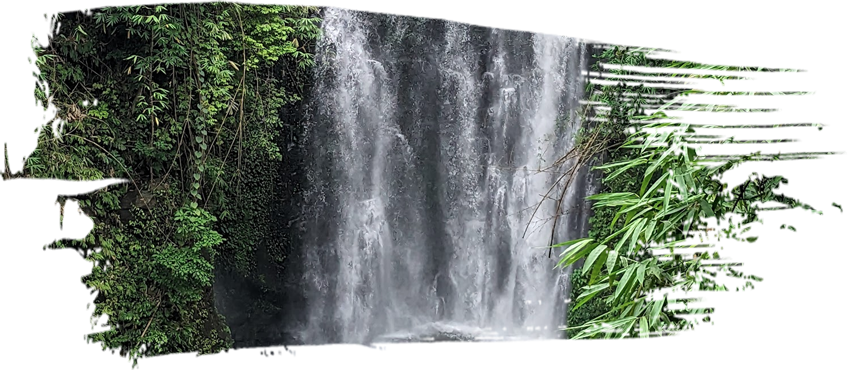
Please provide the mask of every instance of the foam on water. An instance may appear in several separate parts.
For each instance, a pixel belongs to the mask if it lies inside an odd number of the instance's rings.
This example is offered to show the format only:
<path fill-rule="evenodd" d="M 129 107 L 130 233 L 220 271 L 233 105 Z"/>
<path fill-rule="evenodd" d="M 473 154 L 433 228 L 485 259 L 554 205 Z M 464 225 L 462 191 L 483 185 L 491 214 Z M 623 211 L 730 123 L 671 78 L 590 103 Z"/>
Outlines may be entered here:
<path fill-rule="evenodd" d="M 358 362 L 379 360 L 402 355 L 413 355 L 422 350 L 421 343 L 432 339 L 469 344 L 473 344 L 474 350 L 493 362 L 498 362 L 505 358 L 530 357 L 545 358 L 563 356 L 563 342 L 539 337 L 503 336 L 494 334 L 477 327 L 452 322 L 437 322 L 414 328 L 410 331 L 391 333 L 378 337 L 367 346 L 344 345 L 331 345 L 308 347 L 276 352 L 270 356 L 274 361 L 285 363 Z"/>
<path fill-rule="evenodd" d="M 379 359 L 397 355 L 409 351 L 409 347 L 387 344 L 379 344 L 374 346 L 358 346 L 336 345 L 330 345 L 318 347 L 310 347 L 277 353 L 273 356 L 277 361 L 284 362 L 312 362 L 337 359 L 355 360 L 372 359 Z"/>

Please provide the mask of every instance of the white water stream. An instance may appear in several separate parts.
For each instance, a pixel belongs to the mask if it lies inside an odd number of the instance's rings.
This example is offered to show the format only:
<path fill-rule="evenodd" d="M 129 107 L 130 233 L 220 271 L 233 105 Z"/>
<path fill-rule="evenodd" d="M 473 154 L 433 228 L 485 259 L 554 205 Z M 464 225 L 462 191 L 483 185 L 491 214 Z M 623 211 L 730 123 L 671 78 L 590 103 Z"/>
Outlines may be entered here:
<path fill-rule="evenodd" d="M 323 37 L 318 48 L 317 83 L 313 94 L 314 116 L 307 130 L 321 130 L 322 134 L 307 135 L 316 167 L 312 169 L 310 196 L 327 200 L 312 211 L 314 219 L 332 218 L 330 230 L 312 230 L 314 238 L 304 243 L 309 318 L 299 331 L 304 343 L 357 343 L 411 336 L 426 340 L 440 333 L 455 332 L 478 338 L 536 337 L 553 338 L 560 334 L 556 327 L 564 323 L 567 277 L 546 250 L 553 229 L 559 238 L 577 237 L 582 226 L 566 216 L 553 228 L 556 201 L 546 199 L 532 220 L 536 205 L 559 178 L 558 168 L 546 169 L 570 148 L 575 125 L 572 118 L 581 90 L 582 45 L 569 38 L 479 28 L 454 23 L 327 9 L 324 16 Z M 584 202 L 571 192 L 585 182 L 577 181 L 566 195 L 561 212 Z M 561 196 L 557 190 L 549 198 Z"/>

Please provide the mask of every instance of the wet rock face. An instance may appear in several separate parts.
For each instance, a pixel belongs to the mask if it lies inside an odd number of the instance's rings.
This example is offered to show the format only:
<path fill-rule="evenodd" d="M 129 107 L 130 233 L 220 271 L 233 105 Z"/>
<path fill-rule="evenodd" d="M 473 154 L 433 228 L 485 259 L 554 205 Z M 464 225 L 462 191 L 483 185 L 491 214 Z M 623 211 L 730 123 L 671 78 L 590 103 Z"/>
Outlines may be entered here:
<path fill-rule="evenodd" d="M 249 229 L 256 234 L 249 244 L 242 239 L 236 247 L 246 249 L 243 257 L 251 262 L 246 269 L 233 266 L 232 256 L 217 256 L 216 277 L 213 287 L 216 311 L 224 317 L 230 330 L 233 346 L 226 363 L 226 369 L 244 369 L 248 360 L 270 346 L 278 345 L 295 346 L 300 345 L 289 329 L 288 322 L 299 321 L 300 308 L 305 306 L 302 289 L 299 282 L 303 267 L 298 256 L 299 249 L 292 247 L 298 245 L 302 233 L 299 229 L 304 216 L 299 212 L 303 207 L 302 195 L 306 180 L 304 176 L 307 156 L 302 139 L 306 110 L 298 106 L 285 110 L 282 119 L 287 123 L 277 139 L 278 147 L 285 148 L 284 161 L 255 166 L 248 169 L 246 176 L 255 180 L 259 184 L 250 191 L 263 195 L 263 200 L 250 209 L 252 219 L 237 220 L 240 227 Z M 304 101 L 310 101 L 308 88 Z"/>
<path fill-rule="evenodd" d="M 140 190 L 134 187 L 130 189 L 120 198 L 119 209 L 117 210 L 119 218 L 121 222 L 128 222 L 134 219 L 132 211 L 135 208 L 146 210 L 155 209 L 159 203 L 157 199 L 157 193 L 168 192 L 168 185 L 161 179 L 154 179 L 151 183 L 151 189 L 144 189 Z"/>

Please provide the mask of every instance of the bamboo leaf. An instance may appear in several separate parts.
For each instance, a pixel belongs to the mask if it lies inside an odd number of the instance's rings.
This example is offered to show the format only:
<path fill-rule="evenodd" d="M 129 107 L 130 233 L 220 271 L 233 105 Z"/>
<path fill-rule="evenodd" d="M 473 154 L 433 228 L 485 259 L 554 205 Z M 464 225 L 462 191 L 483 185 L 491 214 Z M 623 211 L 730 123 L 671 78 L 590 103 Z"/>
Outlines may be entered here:
<path fill-rule="evenodd" d="M 796 103 L 795 108 L 799 109 L 803 109 L 809 101 L 815 93 L 815 89 L 812 89 L 807 91 L 806 92 Z"/>
<path fill-rule="evenodd" d="M 630 334 L 635 323 L 634 321 L 633 321 L 616 330 L 620 333 L 619 334 L 612 344 L 611 342 L 611 347 L 616 347 L 620 345 L 626 337 L 626 336 Z"/>
<path fill-rule="evenodd" d="M 604 244 L 601 244 L 594 249 L 588 256 L 588 257 L 584 264 L 582 273 L 585 274 L 592 268 L 595 263 L 597 258 L 603 253 L 608 246 Z"/>
<path fill-rule="evenodd" d="M 782 53 L 782 57 L 779 61 L 779 74 L 782 75 L 786 74 L 788 71 L 788 63 L 791 63 L 791 50 L 786 50 L 784 51 L 786 52 Z"/>
<path fill-rule="evenodd" d="M 646 320 L 646 316 L 640 317 L 640 323 L 639 327 L 640 333 L 640 345 L 643 350 L 643 355 L 647 358 L 649 358 L 649 355 L 652 350 L 650 347 L 649 334 L 649 324 Z"/>
<path fill-rule="evenodd" d="M 666 300 L 666 296 L 664 299 L 658 300 L 654 302 L 649 316 L 649 325 L 650 327 L 654 327 L 657 321 L 665 300 Z"/>
<path fill-rule="evenodd" d="M 574 339 L 580 339 L 590 337 L 603 332 L 609 330 L 626 327 L 628 326 L 629 322 L 633 322 L 637 320 L 633 316 L 628 318 L 615 320 L 607 323 L 603 322 L 592 322 L 593 326 L 586 329 L 574 337 Z"/>
<path fill-rule="evenodd" d="M 622 295 L 627 287 L 631 285 L 632 279 L 637 265 L 633 265 L 627 268 L 622 278 L 618 284 L 614 295 L 612 300 L 615 302 L 620 302 L 622 299 Z"/>
<path fill-rule="evenodd" d="M 582 293 L 577 299 L 578 303 L 570 311 L 574 311 L 585 304 L 591 299 L 607 288 L 608 284 L 601 283 L 603 284 L 597 284 L 586 288 Z"/>
<path fill-rule="evenodd" d="M 777 90 L 775 86 L 766 82 L 759 83 L 759 85 L 764 88 L 768 92 L 775 97 L 780 100 L 785 100 L 785 95 L 781 91 Z"/>

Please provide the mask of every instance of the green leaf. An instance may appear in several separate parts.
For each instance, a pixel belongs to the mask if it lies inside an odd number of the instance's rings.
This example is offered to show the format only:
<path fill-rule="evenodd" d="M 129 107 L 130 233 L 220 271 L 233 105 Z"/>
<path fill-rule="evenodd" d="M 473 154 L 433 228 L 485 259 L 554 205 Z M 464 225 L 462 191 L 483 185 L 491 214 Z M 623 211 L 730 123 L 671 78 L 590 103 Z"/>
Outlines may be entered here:
<path fill-rule="evenodd" d="M 607 269 L 609 273 L 614 271 L 614 269 L 616 266 L 616 261 L 618 257 L 618 252 L 615 248 L 614 250 L 608 251 L 608 254 L 606 264 Z"/>
<path fill-rule="evenodd" d="M 607 245 L 601 244 L 594 249 L 588 256 L 584 264 L 583 268 L 582 273 L 585 274 L 592 268 L 595 263 L 597 258 L 607 249 Z"/>
<path fill-rule="evenodd" d="M 578 303 L 570 311 L 574 311 L 583 305 L 608 287 L 608 284 L 603 283 L 587 287 L 585 289 L 582 293 L 577 299 Z"/>
<path fill-rule="evenodd" d="M 703 320 L 706 308 L 708 308 L 708 303 L 710 296 L 709 291 L 707 288 L 698 302 L 696 304 L 691 312 L 688 316 L 691 317 L 690 324 L 695 325 L 699 324 L 699 322 Z"/>
<path fill-rule="evenodd" d="M 813 89 L 806 91 L 806 92 L 794 106 L 798 109 L 803 109 L 809 101 L 815 93 L 815 89 Z"/>
<path fill-rule="evenodd" d="M 786 50 L 784 51 L 786 52 L 782 53 L 782 57 L 779 61 L 779 74 L 783 75 L 787 72 L 788 68 L 788 63 L 791 63 L 791 50 Z"/>
<path fill-rule="evenodd" d="M 566 266 L 571 264 L 582 258 L 589 248 L 593 247 L 593 244 L 591 244 L 594 240 L 590 238 L 587 238 L 579 240 L 567 249 L 562 252 L 561 255 L 562 257 L 559 263 L 560 266 Z"/>
<path fill-rule="evenodd" d="M 199 173 L 194 173 L 196 174 L 193 174 L 194 179 L 197 181 L 199 181 L 201 176 Z"/>
<path fill-rule="evenodd" d="M 775 86 L 766 82 L 762 82 L 758 84 L 760 85 L 768 92 L 775 97 L 780 100 L 785 100 L 785 95 L 781 91 L 777 90 Z"/>
<path fill-rule="evenodd" d="M 756 240 L 757 242 L 758 237 L 747 237 L 746 240 L 747 242 L 754 243 Z"/>
<path fill-rule="evenodd" d="M 645 316 L 640 318 L 640 337 L 643 338 L 647 338 L 649 335 L 649 326 L 646 318 Z"/>
<path fill-rule="evenodd" d="M 701 198 L 700 201 L 704 217 L 708 218 L 712 217 L 716 217 L 713 211 L 708 203 L 705 199 L 706 198 Z"/>
<path fill-rule="evenodd" d="M 690 230 L 691 224 L 694 223 L 695 225 L 695 221 L 691 221 L 695 219 L 696 215 L 696 210 L 692 209 L 688 214 L 687 218 L 685 220 L 685 226 L 683 232 L 686 236 Z"/>
<path fill-rule="evenodd" d="M 631 285 L 632 278 L 637 266 L 638 265 L 630 265 L 626 270 L 622 278 L 618 284 L 613 299 L 614 302 L 618 302 L 622 300 L 621 296 L 627 287 Z"/>
<path fill-rule="evenodd" d="M 626 336 L 630 334 L 635 323 L 634 321 L 633 321 L 616 330 L 620 332 L 619 333 L 619 334 L 614 342 L 612 342 L 610 346 L 612 347 L 616 347 L 620 345 L 626 337 Z"/>
<path fill-rule="evenodd" d="M 570 342 L 607 332 L 611 332 L 624 325 L 632 325 L 637 318 L 633 316 L 631 317 L 627 317 L 622 319 L 606 321 L 596 324 L 594 324 L 583 330 L 570 339 Z"/>
<path fill-rule="evenodd" d="M 654 327 L 657 321 L 665 300 L 666 300 L 666 297 L 662 299 L 655 301 L 650 312 L 649 319 L 649 326 Z"/>
<path fill-rule="evenodd" d="M 789 65 L 791 68 L 791 78 L 793 78 L 797 75 L 797 71 L 801 70 L 800 69 L 800 61 L 795 58 L 791 60 L 791 64 Z M 784 79 L 785 76 L 781 76 L 784 78 L 780 80 L 780 86 Z"/>

